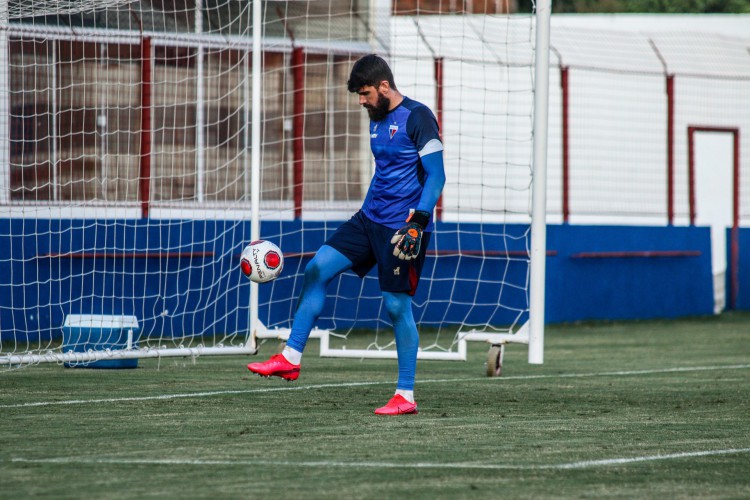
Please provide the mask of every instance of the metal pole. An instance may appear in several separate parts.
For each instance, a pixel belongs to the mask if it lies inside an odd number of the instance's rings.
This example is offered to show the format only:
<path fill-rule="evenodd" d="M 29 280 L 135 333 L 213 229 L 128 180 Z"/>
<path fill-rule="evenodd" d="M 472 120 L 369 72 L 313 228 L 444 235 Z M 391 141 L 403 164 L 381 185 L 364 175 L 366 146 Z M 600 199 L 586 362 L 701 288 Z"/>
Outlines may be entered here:
<path fill-rule="evenodd" d="M 549 55 L 551 0 L 538 0 L 537 4 L 536 23 L 534 118 L 533 180 L 532 191 L 531 257 L 530 304 L 530 315 L 529 320 L 530 330 L 528 360 L 530 364 L 542 364 L 545 320 L 545 280 L 546 258 L 546 195 L 547 149 L 549 75 Z"/>
<path fill-rule="evenodd" d="M 668 225 L 673 225 L 674 221 L 674 75 L 668 74 L 666 78 L 667 106 L 667 215 Z"/>
<path fill-rule="evenodd" d="M 331 202 L 335 201 L 336 182 L 335 163 L 335 124 L 335 102 L 337 89 L 335 83 L 335 59 L 332 53 L 329 53 L 327 57 L 326 96 L 327 137 L 326 141 L 328 176 L 327 175 L 328 191 L 328 200 Z"/>
<path fill-rule="evenodd" d="M 442 140 L 443 132 L 443 114 L 444 96 L 443 92 L 444 88 L 444 61 L 443 57 L 434 57 L 434 72 L 436 99 L 436 119 L 438 123 L 439 132 Z M 435 220 L 440 221 L 442 220 L 443 210 L 443 199 L 442 194 L 438 199 L 435 211 Z"/>
<path fill-rule="evenodd" d="M 261 118 L 262 66 L 261 9 L 261 0 L 253 0 L 252 55 L 252 93 L 251 116 L 251 241 L 260 240 L 260 173 L 261 151 Z M 259 327 L 258 312 L 258 283 L 250 282 L 250 334 L 247 345 L 255 345 L 255 334 Z"/>
<path fill-rule="evenodd" d="M 730 239 L 730 253 L 731 265 L 730 283 L 731 287 L 730 292 L 730 309 L 735 310 L 738 304 L 737 303 L 740 291 L 739 268 L 740 264 L 739 243 L 739 229 L 740 207 L 739 201 L 740 195 L 740 128 L 733 132 L 733 218 Z"/>
<path fill-rule="evenodd" d="M 292 49 L 291 62 L 294 89 L 293 96 L 293 183 L 294 213 L 295 219 L 300 219 L 302 215 L 302 207 L 304 195 L 304 131 L 305 119 L 304 115 L 305 105 L 305 55 L 302 47 L 296 47 Z"/>
<path fill-rule="evenodd" d="M 196 167 L 196 191 L 195 196 L 198 203 L 204 202 L 205 182 L 205 136 L 204 132 L 205 114 L 204 107 L 205 103 L 204 82 L 204 51 L 202 43 L 200 41 L 196 50 L 196 125 L 196 149 L 195 153 Z M 202 0 L 195 0 L 195 23 L 194 30 L 196 34 L 201 34 L 202 30 Z"/>
<path fill-rule="evenodd" d="M 9 165 L 10 161 L 10 92 L 8 92 L 10 81 L 11 64 L 9 50 L 8 26 L 9 22 L 8 0 L 1 0 L 0 5 L 0 65 L 3 69 L 0 73 L 0 105 L 0 139 L 0 203 L 7 203 L 10 199 L 11 186 Z"/>
<path fill-rule="evenodd" d="M 150 37 L 143 37 L 141 43 L 141 121 L 140 168 L 141 208 L 142 218 L 148 218 L 150 205 L 151 159 L 151 135 L 152 131 L 151 114 L 151 106 L 152 82 L 153 78 L 152 71 L 152 46 Z"/>
<path fill-rule="evenodd" d="M 569 203 L 570 183 L 570 166 L 569 143 L 569 68 L 566 66 L 560 66 L 560 75 L 562 91 L 562 183 L 563 187 L 562 192 L 562 201 L 563 223 L 569 223 L 570 209 Z"/>
<path fill-rule="evenodd" d="M 695 127 L 688 127 L 688 190 L 689 212 L 689 222 L 690 226 L 695 226 L 696 213 L 695 190 L 695 164 L 694 143 Z"/>
<path fill-rule="evenodd" d="M 58 134 L 57 113 L 58 109 L 57 94 L 58 90 L 57 85 L 57 63 L 58 65 L 57 47 L 59 42 L 53 39 L 51 50 L 52 65 L 51 70 L 51 87 L 52 129 L 51 133 L 52 141 L 50 152 L 52 175 L 52 197 L 53 201 L 58 201 L 59 184 L 58 175 Z"/>
<path fill-rule="evenodd" d="M 251 182 L 250 178 L 251 172 L 251 113 L 249 100 L 251 99 L 252 93 L 250 81 L 251 76 L 252 54 L 253 50 L 247 50 L 244 52 L 243 69 L 243 97 L 244 101 L 243 112 L 243 119 L 244 123 L 243 132 L 244 145 L 243 158 L 243 195 L 242 199 L 244 203 L 249 200 L 251 195 Z"/>

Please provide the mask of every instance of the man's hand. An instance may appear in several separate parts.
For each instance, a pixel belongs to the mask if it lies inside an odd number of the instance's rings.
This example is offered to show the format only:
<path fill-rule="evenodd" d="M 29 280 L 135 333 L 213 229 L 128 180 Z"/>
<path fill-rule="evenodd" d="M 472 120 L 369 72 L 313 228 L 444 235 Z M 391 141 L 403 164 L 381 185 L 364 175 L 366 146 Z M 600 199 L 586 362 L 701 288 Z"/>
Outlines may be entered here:
<path fill-rule="evenodd" d="M 393 255 L 402 260 L 409 260 L 415 258 L 419 255 L 421 244 L 422 234 L 429 221 L 430 216 L 429 212 L 419 210 L 415 210 L 406 221 L 407 225 L 398 230 L 391 239 L 391 243 L 395 245 Z"/>

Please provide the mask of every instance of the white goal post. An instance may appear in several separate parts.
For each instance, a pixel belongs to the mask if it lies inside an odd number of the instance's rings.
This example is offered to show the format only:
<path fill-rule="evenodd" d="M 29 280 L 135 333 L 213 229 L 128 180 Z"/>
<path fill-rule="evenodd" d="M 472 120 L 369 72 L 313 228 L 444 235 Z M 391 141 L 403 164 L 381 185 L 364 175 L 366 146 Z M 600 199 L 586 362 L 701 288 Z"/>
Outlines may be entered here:
<path fill-rule="evenodd" d="M 533 13 L 509 12 L 505 1 L 484 12 L 448 11 L 447 2 L 424 2 L 439 7 L 407 11 L 391 0 L 310 2 L 180 0 L 166 4 L 111 0 L 0 2 L 0 160 L 0 356 L 0 366 L 11 368 L 49 361 L 72 366 L 149 358 L 255 354 L 265 339 L 287 339 L 306 263 L 324 240 L 360 206 L 373 172 L 365 115 L 345 86 L 352 63 L 366 53 L 378 53 L 389 59 L 401 92 L 428 105 L 438 117 L 444 142 L 447 184 L 435 214 L 436 226 L 413 309 L 422 338 L 419 359 L 466 360 L 468 341 L 527 344 L 529 363 L 543 363 L 546 238 L 546 167 L 550 0 L 536 1 Z M 395 358 L 392 336 L 375 277 L 346 273 L 330 285 L 327 304 L 312 337 L 320 339 L 321 356 Z M 245 244 L 261 238 L 273 241 L 285 252 L 283 275 L 268 285 L 251 284 L 239 271 L 239 256 Z"/>

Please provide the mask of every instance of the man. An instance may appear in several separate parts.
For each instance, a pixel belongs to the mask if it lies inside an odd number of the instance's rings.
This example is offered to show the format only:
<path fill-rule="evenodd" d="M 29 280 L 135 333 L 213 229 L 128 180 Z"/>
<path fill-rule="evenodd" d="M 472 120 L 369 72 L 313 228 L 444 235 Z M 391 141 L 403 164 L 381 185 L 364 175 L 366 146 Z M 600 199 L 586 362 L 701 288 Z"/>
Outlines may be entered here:
<path fill-rule="evenodd" d="M 295 380 L 299 377 L 301 357 L 311 330 L 324 305 L 327 285 L 338 275 L 350 269 L 363 278 L 377 263 L 379 282 L 385 307 L 393 324 L 397 350 L 399 375 L 395 394 L 386 405 L 374 411 L 379 415 L 417 414 L 417 405 L 414 398 L 414 385 L 419 337 L 413 315 L 411 297 L 415 294 L 433 226 L 431 216 L 445 183 L 443 148 L 436 119 L 427 107 L 403 95 L 397 90 L 391 70 L 385 61 L 372 53 L 361 58 L 353 66 L 348 83 L 348 91 L 359 94 L 359 102 L 369 113 L 371 147 L 375 160 L 375 173 L 360 211 L 334 233 L 318 251 L 305 270 L 303 284 L 289 339 L 282 353 L 272 356 L 268 361 L 248 364 L 249 371 L 264 376 L 278 376 L 287 380 Z"/>

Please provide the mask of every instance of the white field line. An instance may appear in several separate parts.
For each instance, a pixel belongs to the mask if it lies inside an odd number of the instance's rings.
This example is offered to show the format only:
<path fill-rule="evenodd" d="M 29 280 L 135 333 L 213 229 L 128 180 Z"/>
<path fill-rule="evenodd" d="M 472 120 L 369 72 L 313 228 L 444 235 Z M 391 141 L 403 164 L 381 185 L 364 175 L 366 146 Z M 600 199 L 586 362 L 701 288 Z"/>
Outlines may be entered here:
<path fill-rule="evenodd" d="M 561 470 L 584 469 L 666 460 L 706 457 L 712 456 L 750 453 L 750 448 L 734 448 L 736 449 L 708 450 L 642 456 L 604 459 L 552 464 L 502 464 L 417 462 L 413 463 L 395 462 L 318 461 L 227 460 L 193 459 L 137 459 L 64 457 L 50 458 L 13 458 L 9 460 L 14 463 L 75 465 L 146 465 L 157 466 L 161 465 L 176 466 L 273 466 L 309 468 L 375 468 L 389 469 L 393 468 L 442 469 L 507 470 Z"/>
<path fill-rule="evenodd" d="M 0 409 L 22 408 L 61 405 L 94 404 L 176 399 L 187 398 L 199 398 L 226 395 L 278 392 L 384 385 L 393 385 L 395 381 L 380 381 L 378 382 L 349 382 L 298 386 L 274 387 L 234 390 L 210 391 L 201 392 L 168 394 L 149 396 L 141 396 L 114 398 L 80 399 L 32 402 L 0 405 Z M 418 385 L 427 384 L 458 383 L 485 381 L 494 381 L 499 382 L 517 380 L 555 379 L 645 375 L 724 370 L 750 369 L 750 364 L 737 364 L 735 365 L 723 365 L 684 367 L 644 370 L 582 373 L 510 376 L 494 378 L 486 377 L 418 380 Z"/>

